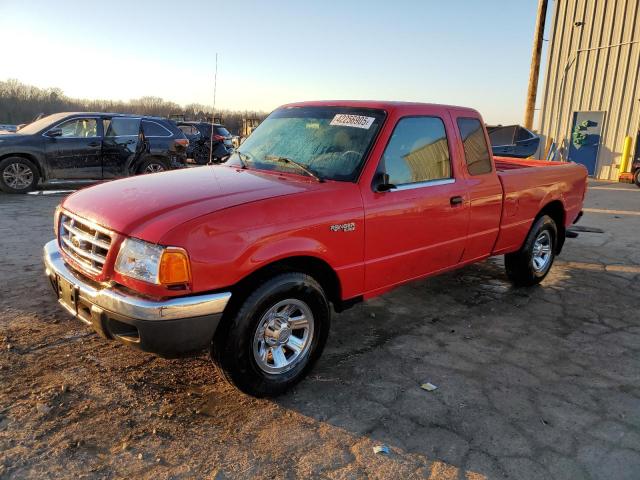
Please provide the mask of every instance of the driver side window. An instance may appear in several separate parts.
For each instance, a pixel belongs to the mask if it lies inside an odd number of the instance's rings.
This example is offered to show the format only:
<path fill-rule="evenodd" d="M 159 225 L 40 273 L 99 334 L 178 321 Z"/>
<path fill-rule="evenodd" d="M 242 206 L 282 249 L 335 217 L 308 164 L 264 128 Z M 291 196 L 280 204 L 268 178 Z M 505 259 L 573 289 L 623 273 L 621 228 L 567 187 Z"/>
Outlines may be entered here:
<path fill-rule="evenodd" d="M 62 123 L 59 127 L 62 131 L 60 138 L 89 138 L 97 136 L 97 124 L 96 119 L 83 118 L 79 119 L 73 119 Z"/>
<path fill-rule="evenodd" d="M 384 152 L 381 162 L 382 172 L 389 174 L 389 183 L 397 186 L 415 183 L 447 179 L 452 177 L 449 149 L 444 123 L 439 117 L 407 117 L 400 120 L 396 126 Z"/>

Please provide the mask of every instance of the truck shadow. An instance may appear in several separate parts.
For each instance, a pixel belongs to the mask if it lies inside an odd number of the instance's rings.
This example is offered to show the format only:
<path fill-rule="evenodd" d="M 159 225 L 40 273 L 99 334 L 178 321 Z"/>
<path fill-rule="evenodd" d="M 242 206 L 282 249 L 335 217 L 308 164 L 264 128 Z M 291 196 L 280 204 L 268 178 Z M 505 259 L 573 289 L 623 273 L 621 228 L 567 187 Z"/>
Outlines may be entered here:
<path fill-rule="evenodd" d="M 559 464 L 554 455 L 571 455 L 577 446 L 576 435 L 583 435 L 605 415 L 602 404 L 616 409 L 616 394 L 597 399 L 597 390 L 619 384 L 622 378 L 632 385 L 637 362 L 621 371 L 601 362 L 603 356 L 617 362 L 640 346 L 628 339 L 620 346 L 624 330 L 634 328 L 632 321 L 622 321 L 624 308 L 606 296 L 629 286 L 638 272 L 622 270 L 619 274 L 559 261 L 541 287 L 514 290 L 505 278 L 501 261 L 492 260 L 445 275 L 405 286 L 335 317 L 328 346 L 315 369 L 292 393 L 277 400 L 278 405 L 369 440 L 375 444 L 387 444 L 408 455 L 417 454 L 449 472 L 432 478 L 548 478 Z M 419 387 L 427 381 L 439 387 L 429 392 Z M 572 474 L 585 474 L 578 466 Z M 634 317 L 630 306 L 627 319 Z"/>

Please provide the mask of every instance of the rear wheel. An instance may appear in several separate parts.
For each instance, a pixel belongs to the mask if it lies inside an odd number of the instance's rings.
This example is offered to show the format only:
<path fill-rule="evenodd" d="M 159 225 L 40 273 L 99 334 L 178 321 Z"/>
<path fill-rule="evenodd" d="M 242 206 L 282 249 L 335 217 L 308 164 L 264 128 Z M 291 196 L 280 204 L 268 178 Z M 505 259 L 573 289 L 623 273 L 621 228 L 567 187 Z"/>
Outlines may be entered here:
<path fill-rule="evenodd" d="M 9 157 L 0 162 L 0 189 L 7 193 L 25 193 L 34 189 L 38 182 L 39 176 L 37 168 L 30 160 L 20 157 Z"/>
<path fill-rule="evenodd" d="M 206 165 L 209 161 L 209 148 L 204 144 L 200 145 L 197 145 L 193 152 L 193 158 L 195 162 L 199 165 Z"/>
<path fill-rule="evenodd" d="M 217 333 L 212 344 L 212 359 L 227 381 L 245 393 L 259 397 L 280 395 L 301 380 L 308 372 L 322 352 L 328 335 L 330 320 L 330 308 L 322 287 L 310 276 L 300 273 L 285 273 L 273 277 L 265 282 L 236 307 L 236 311 Z"/>
<path fill-rule="evenodd" d="M 142 163 L 138 169 L 138 174 L 144 174 L 157 173 L 169 170 L 169 168 L 164 160 L 153 158 L 146 160 Z"/>
<path fill-rule="evenodd" d="M 637 168 L 634 175 L 634 182 L 639 188 L 640 186 L 640 168 Z"/>
<path fill-rule="evenodd" d="M 539 283 L 545 278 L 551 268 L 555 258 L 557 239 L 557 227 L 553 219 L 545 215 L 536 220 L 528 234 L 521 249 L 517 252 L 505 255 L 505 264 L 507 275 L 515 286 L 531 286 Z"/>

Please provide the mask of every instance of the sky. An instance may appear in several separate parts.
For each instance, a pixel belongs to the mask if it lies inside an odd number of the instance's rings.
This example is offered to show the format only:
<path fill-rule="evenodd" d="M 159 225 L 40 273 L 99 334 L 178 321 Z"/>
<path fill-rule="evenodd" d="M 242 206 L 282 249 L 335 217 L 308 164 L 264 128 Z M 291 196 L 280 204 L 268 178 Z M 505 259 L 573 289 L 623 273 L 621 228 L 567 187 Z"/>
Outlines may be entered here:
<path fill-rule="evenodd" d="M 187 2 L 116 0 L 104 2 L 0 0 L 0 81 L 11 78 L 43 88 L 60 87 L 70 97 L 126 100 L 143 96 L 157 96 L 183 105 L 191 103 L 213 104 L 215 58 L 218 53 L 216 109 L 269 110 L 292 101 L 327 99 L 370 99 L 416 101 L 462 105 L 478 109 L 488 123 L 522 123 L 528 79 L 537 0 L 405 0 L 385 1 L 333 0 L 311 1 L 191 0 Z M 540 83 L 542 87 L 545 66 L 543 62 Z"/>

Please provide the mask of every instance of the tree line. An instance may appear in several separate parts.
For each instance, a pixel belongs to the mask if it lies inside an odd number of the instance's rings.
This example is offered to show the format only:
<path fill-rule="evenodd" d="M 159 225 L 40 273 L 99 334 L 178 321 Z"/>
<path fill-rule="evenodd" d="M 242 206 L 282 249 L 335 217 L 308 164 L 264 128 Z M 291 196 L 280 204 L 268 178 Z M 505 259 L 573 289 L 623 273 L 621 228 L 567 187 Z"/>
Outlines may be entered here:
<path fill-rule="evenodd" d="M 60 88 L 41 88 L 24 84 L 12 78 L 6 81 L 0 81 L 0 124 L 13 124 L 17 125 L 31 122 L 39 115 L 70 111 L 125 113 L 166 117 L 173 115 L 182 115 L 187 120 L 211 121 L 212 116 L 211 108 L 205 105 L 194 103 L 184 106 L 158 97 L 148 96 L 126 101 L 79 99 L 66 96 Z M 215 119 L 220 118 L 228 130 L 235 134 L 240 132 L 243 118 L 257 118 L 262 121 L 268 114 L 258 111 L 221 110 L 215 112 Z"/>

